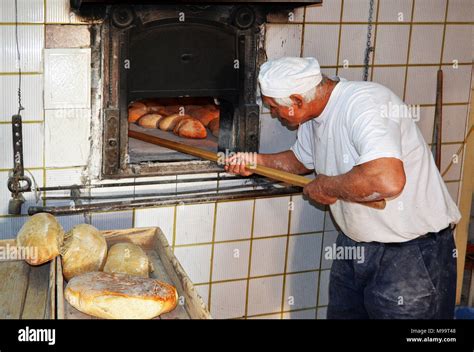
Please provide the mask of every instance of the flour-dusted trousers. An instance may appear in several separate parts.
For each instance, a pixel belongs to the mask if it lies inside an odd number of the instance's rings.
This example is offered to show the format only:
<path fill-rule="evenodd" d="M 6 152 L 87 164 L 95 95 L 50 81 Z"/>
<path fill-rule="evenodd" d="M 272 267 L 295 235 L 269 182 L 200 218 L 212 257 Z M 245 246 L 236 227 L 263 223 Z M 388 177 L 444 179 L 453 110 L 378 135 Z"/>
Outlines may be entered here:
<path fill-rule="evenodd" d="M 363 261 L 357 258 L 334 259 L 331 270 L 329 289 L 329 301 L 327 319 L 452 319 L 454 315 L 456 287 L 456 257 L 453 230 L 449 227 L 437 233 L 431 233 L 404 243 L 381 243 L 375 242 L 365 243 L 355 242 L 341 232 L 336 241 L 336 247 L 355 246 L 364 254 Z"/>

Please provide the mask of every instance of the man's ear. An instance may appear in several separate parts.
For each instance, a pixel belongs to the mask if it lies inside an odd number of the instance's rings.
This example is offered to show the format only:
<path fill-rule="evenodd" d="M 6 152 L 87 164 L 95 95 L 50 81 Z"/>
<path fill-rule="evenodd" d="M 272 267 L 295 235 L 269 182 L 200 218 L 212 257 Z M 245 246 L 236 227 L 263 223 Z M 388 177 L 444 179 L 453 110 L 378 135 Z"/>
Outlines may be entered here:
<path fill-rule="evenodd" d="M 299 94 L 294 94 L 290 96 L 291 101 L 292 99 L 293 104 L 300 108 L 303 106 L 304 102 L 303 96 Z"/>

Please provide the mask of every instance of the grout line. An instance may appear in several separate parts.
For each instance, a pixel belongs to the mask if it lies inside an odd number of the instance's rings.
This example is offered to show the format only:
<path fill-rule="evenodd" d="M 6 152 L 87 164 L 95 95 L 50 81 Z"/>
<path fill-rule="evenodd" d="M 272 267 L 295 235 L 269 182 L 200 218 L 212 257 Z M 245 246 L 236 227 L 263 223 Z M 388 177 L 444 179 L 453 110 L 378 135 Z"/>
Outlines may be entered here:
<path fill-rule="evenodd" d="M 370 69 L 370 78 L 368 78 L 369 81 L 373 81 L 373 74 L 375 65 L 376 46 L 377 38 L 378 26 L 379 26 L 378 22 L 379 16 L 379 12 L 381 5 L 379 0 L 377 0 L 377 6 L 375 24 L 373 22 L 373 26 L 375 27 L 374 31 L 373 40 L 373 48 L 371 62 L 372 60 L 372 66 L 369 65 Z"/>
<path fill-rule="evenodd" d="M 217 213 L 217 208 L 218 204 L 216 201 L 214 208 L 213 230 L 212 239 L 211 249 L 210 266 L 209 282 L 208 301 L 208 307 L 209 313 L 211 310 L 212 287 L 213 267 L 214 260 L 215 240 L 216 233 Z"/>
<path fill-rule="evenodd" d="M 315 309 L 317 312 L 318 308 L 324 308 L 328 306 L 312 306 L 314 307 L 310 307 L 300 308 L 292 310 L 288 310 L 281 312 L 283 314 L 286 313 L 297 312 L 311 310 Z M 249 317 L 251 318 L 255 318 L 262 317 L 270 315 L 276 315 L 280 313 L 280 312 L 274 312 L 270 313 L 262 313 L 254 315 L 250 315 Z M 242 317 L 237 317 L 235 318 L 229 318 L 232 319 L 238 319 Z"/>
<path fill-rule="evenodd" d="M 174 208 L 173 217 L 173 227 L 172 244 L 172 249 L 173 253 L 175 252 L 176 244 L 176 232 L 177 214 L 177 207 L 175 204 Z"/>
<path fill-rule="evenodd" d="M 235 282 L 242 281 L 246 281 L 250 280 L 270 278 L 278 277 L 282 277 L 286 274 L 284 273 L 278 273 L 274 274 L 270 274 L 254 276 L 236 278 L 232 279 L 228 279 L 218 280 L 213 281 L 212 280 L 212 284 L 219 284 Z M 332 269 L 328 268 L 326 269 L 311 269 L 299 271 L 288 272 L 287 275 L 293 275 L 311 273 L 315 273 L 319 271 L 329 271 Z M 194 286 L 202 286 L 209 285 L 211 282 L 200 282 L 196 283 L 193 283 Z"/>
<path fill-rule="evenodd" d="M 413 0 L 412 3 L 409 34 L 406 60 L 406 64 L 404 82 L 404 87 L 403 92 L 402 101 L 406 101 L 406 94 L 408 78 L 408 67 L 411 49 L 411 43 L 413 28 L 413 23 L 415 4 L 416 0 Z"/>
<path fill-rule="evenodd" d="M 254 227 L 255 223 L 255 217 L 256 199 L 254 199 L 253 204 L 252 213 L 251 232 L 249 250 L 249 258 L 247 275 L 246 282 L 246 290 L 245 303 L 244 316 L 246 320 L 246 318 L 248 314 L 248 310 L 249 290 L 250 283 L 251 269 L 252 258 L 253 244 Z"/>
<path fill-rule="evenodd" d="M 292 212 L 294 204 L 293 200 L 293 196 L 290 196 L 288 206 L 288 219 L 286 239 L 285 250 L 284 267 L 284 271 L 282 287 L 281 300 L 281 319 L 283 319 L 283 313 L 285 300 L 286 280 L 287 276 L 288 260 L 289 242 L 290 238 L 291 224 L 292 216 Z"/>
<path fill-rule="evenodd" d="M 449 5 L 449 0 L 446 0 L 445 14 L 443 30 L 442 43 L 440 56 L 439 69 L 441 69 L 444 52 L 445 46 L 445 41 L 447 25 L 447 21 Z"/>
<path fill-rule="evenodd" d="M 285 22 L 275 21 L 267 22 L 267 24 L 272 25 L 300 25 L 304 24 L 309 25 L 342 25 L 366 25 L 369 23 L 366 21 L 344 21 L 313 21 L 301 22 L 297 21 L 291 22 Z M 429 21 L 425 22 L 419 21 L 408 21 L 374 21 L 373 24 L 376 25 L 400 25 L 400 26 L 413 24 L 414 25 L 440 25 L 444 24 L 444 21 Z M 466 21 L 447 21 L 446 23 L 449 25 L 473 25 L 474 22 Z"/>
<path fill-rule="evenodd" d="M 300 57 L 304 57 L 304 53 L 305 35 L 305 30 L 306 8 L 307 8 L 305 5 L 303 12 L 303 16 L 302 33 L 300 49 Z"/>
<path fill-rule="evenodd" d="M 339 27 L 338 40 L 338 44 L 336 58 L 336 62 L 337 68 L 336 66 L 336 71 L 335 75 L 338 76 L 339 72 L 339 68 L 341 44 L 342 28 L 342 21 L 344 9 L 344 0 L 341 0 L 340 20 Z"/>
<path fill-rule="evenodd" d="M 326 212 L 329 212 L 329 206 L 325 206 L 325 210 L 323 222 L 323 228 L 324 232 L 323 232 L 321 240 L 320 259 L 318 277 L 316 295 L 316 305 L 317 307 L 319 303 L 320 285 L 321 287 L 320 281 L 321 283 L 321 273 L 323 261 L 324 243 L 326 228 Z M 317 310 L 315 314 L 315 319 L 317 319 Z"/>

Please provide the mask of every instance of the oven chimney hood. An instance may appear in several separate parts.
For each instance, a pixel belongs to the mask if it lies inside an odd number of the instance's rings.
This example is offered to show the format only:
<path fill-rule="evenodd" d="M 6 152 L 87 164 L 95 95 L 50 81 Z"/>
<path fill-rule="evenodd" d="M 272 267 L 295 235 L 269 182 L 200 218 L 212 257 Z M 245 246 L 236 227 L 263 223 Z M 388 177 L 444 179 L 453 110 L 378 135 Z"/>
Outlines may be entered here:
<path fill-rule="evenodd" d="M 213 4 L 238 4 L 242 3 L 255 4 L 278 5 L 283 5 L 295 7 L 313 4 L 321 4 L 323 0 L 255 0 L 251 1 L 243 0 L 181 0 L 170 1 L 150 0 L 129 1 L 125 0 L 70 0 L 71 7 L 76 10 L 80 10 L 81 6 L 87 4 L 104 4 L 108 5 L 121 4 L 161 4 L 159 5 L 168 4 Z"/>

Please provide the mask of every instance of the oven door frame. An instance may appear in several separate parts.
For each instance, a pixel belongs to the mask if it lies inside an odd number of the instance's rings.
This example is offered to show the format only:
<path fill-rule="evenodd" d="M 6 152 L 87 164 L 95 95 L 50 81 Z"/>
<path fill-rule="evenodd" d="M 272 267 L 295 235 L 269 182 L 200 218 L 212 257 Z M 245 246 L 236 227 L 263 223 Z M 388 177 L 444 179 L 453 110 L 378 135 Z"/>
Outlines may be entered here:
<path fill-rule="evenodd" d="M 137 164 L 129 164 L 128 145 L 128 118 L 123 93 L 123 88 L 127 83 L 127 76 L 121 73 L 120 68 L 126 58 L 122 57 L 122 53 L 127 52 L 129 31 L 115 28 L 108 18 L 103 23 L 102 33 L 103 37 L 99 49 L 102 57 L 104 82 L 103 87 L 103 98 L 102 121 L 103 130 L 102 171 L 102 178 L 116 178 L 169 175 L 222 172 L 223 168 L 214 162 L 198 160 L 193 161 L 161 162 L 149 162 Z M 258 151 L 259 139 L 259 124 L 260 106 L 256 103 L 257 79 L 258 42 L 260 38 L 260 31 L 253 27 L 248 29 L 236 31 L 239 56 L 240 62 L 245 62 L 244 69 L 240 70 L 239 78 L 241 87 L 238 96 L 232 97 L 240 102 L 234 106 L 235 110 L 232 121 L 228 121 L 224 134 L 219 136 L 219 149 L 223 151 L 222 145 L 228 146 L 226 152 L 243 151 L 254 152 Z M 225 125 L 226 121 L 221 121 Z"/>

